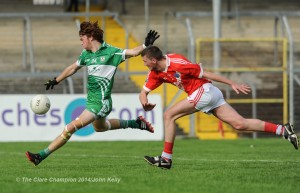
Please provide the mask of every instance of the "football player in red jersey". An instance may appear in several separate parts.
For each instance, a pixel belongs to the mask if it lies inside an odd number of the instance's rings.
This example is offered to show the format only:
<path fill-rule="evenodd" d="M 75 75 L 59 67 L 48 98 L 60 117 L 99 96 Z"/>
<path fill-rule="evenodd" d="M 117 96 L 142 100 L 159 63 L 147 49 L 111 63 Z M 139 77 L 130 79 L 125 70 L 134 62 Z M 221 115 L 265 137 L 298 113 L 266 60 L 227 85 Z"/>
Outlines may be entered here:
<path fill-rule="evenodd" d="M 211 113 L 222 121 L 228 123 L 234 128 L 240 131 L 255 131 L 270 132 L 282 136 L 290 141 L 297 150 L 300 143 L 291 124 L 276 124 L 256 119 L 247 119 L 243 117 L 230 106 L 224 99 L 222 92 L 212 84 L 210 80 L 223 83 L 229 85 L 237 94 L 241 93 L 248 94 L 251 90 L 247 84 L 240 84 L 217 74 L 204 70 L 201 64 L 195 64 L 191 62 L 183 56 L 179 54 L 171 54 L 163 55 L 161 50 L 155 46 L 150 46 L 143 50 L 141 54 L 144 64 L 150 70 L 146 81 L 140 94 L 140 101 L 145 111 L 150 111 L 156 106 L 148 101 L 147 96 L 150 92 L 158 87 L 163 83 L 171 83 L 187 93 L 188 97 L 180 101 L 166 110 L 164 114 L 165 140 L 164 149 L 161 156 L 152 157 L 148 156 L 144 157 L 146 161 L 152 165 L 167 169 L 170 169 L 172 164 L 172 151 L 175 138 L 175 122 L 178 118 L 200 111 L 210 114 Z"/>

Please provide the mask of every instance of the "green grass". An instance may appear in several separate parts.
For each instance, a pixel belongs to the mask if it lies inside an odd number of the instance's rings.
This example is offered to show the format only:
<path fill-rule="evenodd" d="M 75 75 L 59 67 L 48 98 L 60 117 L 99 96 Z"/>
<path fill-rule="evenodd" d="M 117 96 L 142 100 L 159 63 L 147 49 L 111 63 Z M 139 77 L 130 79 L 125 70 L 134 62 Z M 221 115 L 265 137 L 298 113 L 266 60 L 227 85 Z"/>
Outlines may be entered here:
<path fill-rule="evenodd" d="M 214 192 L 260 193 L 299 192 L 300 188 L 300 164 L 299 153 L 286 140 L 278 139 L 261 139 L 257 140 L 247 139 L 228 141 L 202 141 L 194 139 L 184 140 L 176 140 L 173 157 L 173 166 L 171 170 L 164 170 L 148 165 L 143 159 L 143 155 L 149 155 L 153 156 L 161 154 L 163 147 L 163 142 L 70 142 L 45 160 L 39 166 L 35 167 L 26 160 L 25 153 L 26 149 L 35 152 L 46 147 L 48 143 L 0 143 L 0 180 L 1 192 L 28 192 L 32 193 L 77 192 L 104 192 L 108 193 L 117 192 L 126 192 L 130 193 L 139 192 L 163 192 L 182 193 L 203 192 L 207 193 Z M 49 182 L 63 179 L 77 181 L 75 182 Z M 119 183 L 110 180 L 115 178 L 121 179 Z M 47 182 L 39 182 L 38 180 L 47 180 Z"/>

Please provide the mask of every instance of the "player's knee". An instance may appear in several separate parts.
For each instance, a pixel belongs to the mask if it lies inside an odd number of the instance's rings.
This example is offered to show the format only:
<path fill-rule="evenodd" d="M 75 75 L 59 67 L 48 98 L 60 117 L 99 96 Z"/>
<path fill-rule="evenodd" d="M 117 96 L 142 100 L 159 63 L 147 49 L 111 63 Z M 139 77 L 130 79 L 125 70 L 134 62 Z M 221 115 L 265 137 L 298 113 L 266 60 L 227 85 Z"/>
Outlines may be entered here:
<path fill-rule="evenodd" d="M 72 134 L 76 132 L 78 130 L 84 126 L 82 122 L 79 118 L 77 118 L 70 123 L 71 124 L 66 125 L 61 135 L 62 138 L 66 141 L 67 141 L 71 138 Z"/>
<path fill-rule="evenodd" d="M 94 130 L 97 132 L 104 132 L 111 129 L 111 123 L 107 120 L 104 125 L 98 125 L 94 124 L 93 127 L 94 125 Z"/>
<path fill-rule="evenodd" d="M 171 121 L 175 121 L 175 118 L 170 111 L 166 110 L 168 111 L 165 111 L 163 116 L 165 121 L 170 122 Z"/>
<path fill-rule="evenodd" d="M 168 110 L 164 112 L 164 121 L 170 122 L 171 121 L 177 121 L 175 120 L 179 118 L 171 111 Z"/>

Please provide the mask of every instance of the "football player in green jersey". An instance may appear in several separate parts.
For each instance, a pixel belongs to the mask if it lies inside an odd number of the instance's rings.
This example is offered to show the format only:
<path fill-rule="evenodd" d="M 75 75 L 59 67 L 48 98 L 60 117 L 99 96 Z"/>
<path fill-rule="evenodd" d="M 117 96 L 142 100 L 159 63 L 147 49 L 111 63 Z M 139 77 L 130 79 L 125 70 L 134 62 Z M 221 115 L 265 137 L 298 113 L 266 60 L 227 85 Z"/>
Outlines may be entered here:
<path fill-rule="evenodd" d="M 69 140 L 73 133 L 91 123 L 93 124 L 95 131 L 100 132 L 117 129 L 126 128 L 134 128 L 148 131 L 153 133 L 154 130 L 150 123 L 140 116 L 135 120 L 106 119 L 112 109 L 111 91 L 113 86 L 115 73 L 118 65 L 128 58 L 138 56 L 142 51 L 146 47 L 153 44 L 155 40 L 159 37 L 158 33 L 154 30 L 150 30 L 145 39 L 145 43 L 132 49 L 121 49 L 107 44 L 103 39 L 103 30 L 98 26 L 98 22 L 82 22 L 80 26 L 79 36 L 83 50 L 77 61 L 65 68 L 59 76 L 45 83 L 46 90 L 55 86 L 68 77 L 73 75 L 83 66 L 87 67 L 88 75 L 88 88 L 86 109 L 74 120 L 67 124 L 60 135 L 52 141 L 47 148 L 35 154 L 28 151 L 26 153 L 27 158 L 36 166 L 53 152 L 61 147 Z"/>

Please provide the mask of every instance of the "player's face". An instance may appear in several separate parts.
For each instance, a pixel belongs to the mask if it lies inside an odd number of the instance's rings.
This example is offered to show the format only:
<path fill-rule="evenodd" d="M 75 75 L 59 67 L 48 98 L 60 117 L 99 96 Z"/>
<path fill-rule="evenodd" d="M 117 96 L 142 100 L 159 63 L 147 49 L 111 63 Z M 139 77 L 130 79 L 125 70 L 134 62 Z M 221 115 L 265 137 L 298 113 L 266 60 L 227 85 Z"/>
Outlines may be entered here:
<path fill-rule="evenodd" d="M 145 66 L 147 66 L 149 70 L 155 70 L 157 65 L 155 64 L 157 64 L 157 60 L 155 59 L 150 59 L 146 56 L 143 56 L 142 58 Z"/>
<path fill-rule="evenodd" d="M 80 39 L 82 47 L 87 50 L 91 50 L 91 38 L 89 38 L 85 35 L 80 35 Z"/>

